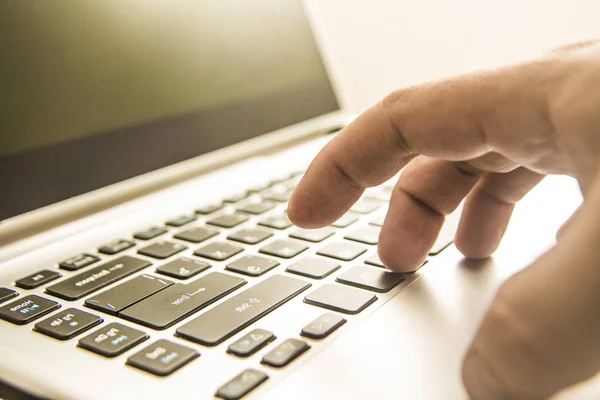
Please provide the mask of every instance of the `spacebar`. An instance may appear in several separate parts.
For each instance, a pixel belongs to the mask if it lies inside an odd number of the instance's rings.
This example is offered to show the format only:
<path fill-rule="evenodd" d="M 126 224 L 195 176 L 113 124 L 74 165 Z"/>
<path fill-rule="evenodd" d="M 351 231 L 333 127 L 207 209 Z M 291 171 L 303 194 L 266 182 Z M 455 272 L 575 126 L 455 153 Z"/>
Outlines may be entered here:
<path fill-rule="evenodd" d="M 178 328 L 176 332 L 177 336 L 208 346 L 217 345 L 294 297 L 309 287 L 310 283 L 294 278 L 278 275 L 274 275 L 246 290 Z"/>

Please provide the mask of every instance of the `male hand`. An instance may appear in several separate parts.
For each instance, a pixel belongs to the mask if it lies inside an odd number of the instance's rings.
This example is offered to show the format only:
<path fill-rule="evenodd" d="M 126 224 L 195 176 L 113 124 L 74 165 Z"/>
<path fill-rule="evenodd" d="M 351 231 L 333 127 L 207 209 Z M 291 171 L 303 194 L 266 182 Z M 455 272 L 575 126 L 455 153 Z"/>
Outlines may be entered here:
<path fill-rule="evenodd" d="M 543 399 L 600 371 L 600 117 L 600 42 L 585 42 L 561 48 L 542 58 L 492 71 L 468 75 L 393 92 L 359 117 L 335 137 L 315 158 L 289 203 L 288 214 L 294 224 L 307 228 L 317 228 L 334 222 L 358 200 L 365 188 L 381 184 L 405 167 L 394 190 L 379 242 L 379 256 L 394 271 L 409 272 L 419 267 L 435 240 L 446 216 L 466 199 L 455 241 L 457 248 L 468 258 L 487 258 L 495 251 L 503 235 L 515 204 L 547 174 L 567 174 L 577 178 L 585 198 L 582 206 L 561 230 L 556 246 L 524 270 L 512 277 L 501 287 L 464 360 L 463 381 L 472 399 Z"/>

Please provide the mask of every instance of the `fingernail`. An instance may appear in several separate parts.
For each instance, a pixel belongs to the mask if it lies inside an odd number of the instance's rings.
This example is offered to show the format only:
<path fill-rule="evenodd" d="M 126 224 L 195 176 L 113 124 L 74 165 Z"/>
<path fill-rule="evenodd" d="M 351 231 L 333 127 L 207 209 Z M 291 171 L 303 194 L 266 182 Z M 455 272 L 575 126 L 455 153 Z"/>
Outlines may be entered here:
<path fill-rule="evenodd" d="M 480 355 L 476 352 L 470 352 L 465 360 L 463 374 L 464 383 L 469 394 L 472 400 L 486 399 L 493 400 L 500 400 L 504 399 L 503 393 L 497 380 L 490 370 L 486 361 L 482 359 Z"/>

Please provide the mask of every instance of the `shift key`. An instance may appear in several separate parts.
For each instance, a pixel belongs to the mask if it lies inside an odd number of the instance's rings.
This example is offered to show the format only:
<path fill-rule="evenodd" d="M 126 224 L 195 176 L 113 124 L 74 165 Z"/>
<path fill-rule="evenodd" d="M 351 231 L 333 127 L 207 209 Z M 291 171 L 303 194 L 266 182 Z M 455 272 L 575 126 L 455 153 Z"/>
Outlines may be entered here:
<path fill-rule="evenodd" d="M 46 292 L 52 295 L 68 300 L 76 300 L 96 291 L 151 265 L 148 261 L 128 256 L 123 256 L 62 281 L 47 288 Z"/>
<path fill-rule="evenodd" d="M 157 330 L 165 329 L 223 297 L 247 283 L 244 279 L 221 273 L 215 272 L 187 284 L 175 284 L 119 312 L 118 316 Z"/>

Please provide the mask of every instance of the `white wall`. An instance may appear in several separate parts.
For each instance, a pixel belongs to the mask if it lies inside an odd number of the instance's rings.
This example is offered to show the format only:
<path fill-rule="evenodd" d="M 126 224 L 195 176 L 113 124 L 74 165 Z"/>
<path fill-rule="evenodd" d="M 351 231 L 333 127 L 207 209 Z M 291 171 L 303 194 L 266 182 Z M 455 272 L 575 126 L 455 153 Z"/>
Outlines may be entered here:
<path fill-rule="evenodd" d="M 600 0 L 349 0 L 308 0 L 321 20 L 330 49 L 334 65 L 339 73 L 350 111 L 358 113 L 395 88 L 474 69 L 496 65 L 537 55 L 562 44 L 585 39 L 600 38 Z"/>

